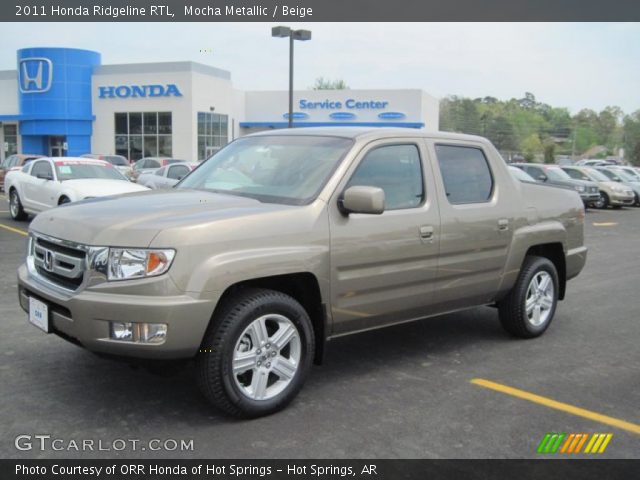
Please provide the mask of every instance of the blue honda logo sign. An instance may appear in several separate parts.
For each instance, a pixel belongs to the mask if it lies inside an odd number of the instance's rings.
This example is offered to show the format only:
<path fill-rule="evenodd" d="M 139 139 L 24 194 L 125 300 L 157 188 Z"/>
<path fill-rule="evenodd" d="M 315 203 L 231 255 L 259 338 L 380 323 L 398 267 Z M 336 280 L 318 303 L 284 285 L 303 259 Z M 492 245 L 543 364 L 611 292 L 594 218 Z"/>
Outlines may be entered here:
<path fill-rule="evenodd" d="M 402 119 L 406 117 L 405 113 L 399 112 L 383 112 L 378 114 L 378 118 L 383 119 L 391 120 L 396 119 Z"/>
<path fill-rule="evenodd" d="M 292 119 L 304 119 L 308 118 L 309 115 L 307 113 L 303 112 L 293 112 L 292 115 Z M 286 113 L 282 116 L 286 119 L 288 119 L 290 114 Z"/>
<path fill-rule="evenodd" d="M 53 73 L 53 66 L 50 59 L 41 57 L 35 57 L 31 58 L 24 58 L 19 61 L 19 88 L 21 93 L 43 93 L 49 91 L 52 85 Z"/>
<path fill-rule="evenodd" d="M 344 120 L 357 118 L 355 114 L 350 112 L 334 112 L 329 115 L 330 118 Z"/>

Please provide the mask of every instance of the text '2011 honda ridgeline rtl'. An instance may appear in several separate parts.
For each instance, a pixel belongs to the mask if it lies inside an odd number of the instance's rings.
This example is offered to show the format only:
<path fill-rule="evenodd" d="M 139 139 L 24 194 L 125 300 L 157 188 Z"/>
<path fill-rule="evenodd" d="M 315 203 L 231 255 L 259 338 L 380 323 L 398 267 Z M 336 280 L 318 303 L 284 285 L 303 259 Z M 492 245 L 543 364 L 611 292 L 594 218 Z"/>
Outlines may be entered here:
<path fill-rule="evenodd" d="M 261 133 L 237 139 L 191 173 L 172 190 L 136 193 L 69 204 L 40 214 L 31 222 L 27 258 L 18 271 L 20 303 L 34 325 L 99 353 L 130 358 L 163 359 L 195 359 L 200 387 L 211 403 L 230 414 L 249 417 L 273 413 L 290 402 L 301 388 L 314 360 L 319 363 L 326 340 L 339 336 L 483 305 L 497 305 L 500 322 L 511 335 L 527 339 L 541 335 L 548 327 L 570 279 L 578 275 L 586 262 L 587 248 L 583 245 L 584 207 L 575 191 L 514 180 L 492 143 L 480 137 L 405 129 L 321 129 L 309 128 Z"/>

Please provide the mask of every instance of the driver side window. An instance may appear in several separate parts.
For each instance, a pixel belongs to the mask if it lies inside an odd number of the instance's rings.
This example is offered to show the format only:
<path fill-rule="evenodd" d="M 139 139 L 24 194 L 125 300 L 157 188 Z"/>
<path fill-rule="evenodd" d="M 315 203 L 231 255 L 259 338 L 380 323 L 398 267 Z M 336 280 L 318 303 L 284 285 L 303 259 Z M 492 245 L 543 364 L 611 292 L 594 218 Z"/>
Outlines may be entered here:
<path fill-rule="evenodd" d="M 346 188 L 353 186 L 370 186 L 382 188 L 385 193 L 385 210 L 394 210 L 418 207 L 424 199 L 424 185 L 420 155 L 417 145 L 408 144 L 404 145 L 393 145 L 377 147 L 368 152 L 357 168 Z"/>
<path fill-rule="evenodd" d="M 31 176 L 37 177 L 39 176 L 48 176 L 49 178 L 53 178 L 53 174 L 51 166 L 48 161 L 42 161 L 35 163 L 31 171 Z"/>

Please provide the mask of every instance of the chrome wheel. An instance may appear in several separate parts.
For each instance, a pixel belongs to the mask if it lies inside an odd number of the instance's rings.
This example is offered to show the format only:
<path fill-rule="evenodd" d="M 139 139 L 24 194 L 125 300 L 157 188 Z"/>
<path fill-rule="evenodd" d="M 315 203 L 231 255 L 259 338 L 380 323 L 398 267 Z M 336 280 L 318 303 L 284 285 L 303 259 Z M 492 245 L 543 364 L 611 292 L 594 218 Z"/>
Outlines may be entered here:
<path fill-rule="evenodd" d="M 10 198 L 10 213 L 13 218 L 16 218 L 19 214 L 19 200 L 17 194 L 15 190 L 14 189 L 11 193 Z"/>
<path fill-rule="evenodd" d="M 604 207 L 604 199 L 601 193 L 600 196 L 598 200 L 593 204 L 595 208 L 596 208 L 600 209 Z"/>
<path fill-rule="evenodd" d="M 527 290 L 525 302 L 525 307 L 527 318 L 530 324 L 537 327 L 547 322 L 551 314 L 555 300 L 554 283 L 550 274 L 545 271 L 539 271 L 532 278 Z"/>
<path fill-rule="evenodd" d="M 282 315 L 276 314 L 269 314 L 260 317 L 250 323 L 240 336 L 234 348 L 232 366 L 234 379 L 237 386 L 244 395 L 253 400 L 265 400 L 273 398 L 282 392 L 291 382 L 298 370 L 302 353 L 301 342 L 299 333 L 292 321 Z"/>

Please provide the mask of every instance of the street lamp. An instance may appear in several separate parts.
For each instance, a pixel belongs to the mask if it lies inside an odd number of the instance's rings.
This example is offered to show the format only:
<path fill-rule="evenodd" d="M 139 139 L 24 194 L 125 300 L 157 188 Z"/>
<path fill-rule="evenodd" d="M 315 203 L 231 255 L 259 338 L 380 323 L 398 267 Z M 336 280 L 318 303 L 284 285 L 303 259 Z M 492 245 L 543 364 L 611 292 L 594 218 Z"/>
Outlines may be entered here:
<path fill-rule="evenodd" d="M 289 27 L 283 26 L 272 27 L 272 37 L 284 38 L 289 37 L 289 100 L 288 123 L 288 128 L 293 128 L 293 69 L 294 47 L 294 40 L 306 41 L 311 39 L 311 31 L 307 30 L 293 30 Z"/>

